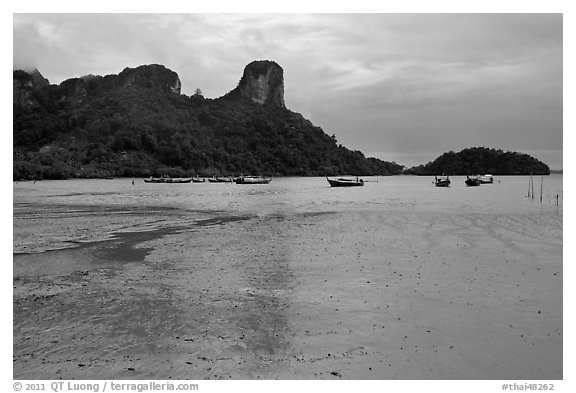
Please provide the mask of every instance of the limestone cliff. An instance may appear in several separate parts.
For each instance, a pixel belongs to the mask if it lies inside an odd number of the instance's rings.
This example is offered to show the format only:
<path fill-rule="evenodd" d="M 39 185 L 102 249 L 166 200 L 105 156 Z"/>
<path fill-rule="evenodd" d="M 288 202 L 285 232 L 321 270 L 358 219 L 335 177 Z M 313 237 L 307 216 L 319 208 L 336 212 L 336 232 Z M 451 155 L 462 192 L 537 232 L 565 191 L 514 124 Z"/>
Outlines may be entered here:
<path fill-rule="evenodd" d="M 229 93 L 230 97 L 239 95 L 243 97 L 248 98 L 259 104 L 266 105 L 271 105 L 276 107 L 285 108 L 283 69 L 276 62 L 266 60 L 254 61 L 247 65 L 244 70 L 243 75 L 236 89 Z"/>
<path fill-rule="evenodd" d="M 181 90 L 181 83 L 177 73 L 168 69 L 161 65 L 154 64 L 150 65 L 144 65 L 133 69 L 131 68 L 125 68 L 118 76 L 118 81 L 120 86 L 124 87 L 139 86 L 137 87 L 159 89 L 165 92 L 180 94 Z"/>
<path fill-rule="evenodd" d="M 62 179 L 76 177 L 139 176 L 146 177 L 166 174 L 177 177 L 199 174 L 206 176 L 233 175 L 248 173 L 268 175 L 313 176 L 353 173 L 359 175 L 400 173 L 402 166 L 366 157 L 360 152 L 345 149 L 318 127 L 298 113 L 293 112 L 285 107 L 283 69 L 273 61 L 256 61 L 247 65 L 238 86 L 225 96 L 217 99 L 205 98 L 198 94 L 189 97 L 180 93 L 180 80 L 176 73 L 160 65 L 149 65 L 124 69 L 121 73 L 103 76 L 89 75 L 69 79 L 57 85 L 50 85 L 46 80 L 43 88 L 35 89 L 41 80 L 26 72 L 14 72 L 15 96 L 13 108 L 13 179 Z M 23 105 L 17 100 L 17 92 L 28 93 L 29 104 Z"/>
<path fill-rule="evenodd" d="M 32 105 L 31 97 L 31 93 L 36 90 L 39 90 L 49 85 L 49 81 L 45 78 L 42 75 L 36 68 L 29 70 L 13 70 L 13 101 L 25 105 Z"/>

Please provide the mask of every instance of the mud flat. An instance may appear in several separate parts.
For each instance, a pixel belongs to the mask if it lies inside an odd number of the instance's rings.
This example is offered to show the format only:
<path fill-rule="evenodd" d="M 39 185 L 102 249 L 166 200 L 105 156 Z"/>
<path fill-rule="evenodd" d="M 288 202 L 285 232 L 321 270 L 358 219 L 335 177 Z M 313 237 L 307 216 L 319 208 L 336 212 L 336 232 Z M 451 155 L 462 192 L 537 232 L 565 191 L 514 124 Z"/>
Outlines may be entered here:
<path fill-rule="evenodd" d="M 69 248 L 14 256 L 13 300 L 14 314 L 14 379 L 532 379 L 562 379 L 562 216 L 551 213 L 480 214 L 404 211 L 357 211 L 255 216 L 216 215 L 209 219 L 141 231 L 111 233 L 110 237 Z"/>

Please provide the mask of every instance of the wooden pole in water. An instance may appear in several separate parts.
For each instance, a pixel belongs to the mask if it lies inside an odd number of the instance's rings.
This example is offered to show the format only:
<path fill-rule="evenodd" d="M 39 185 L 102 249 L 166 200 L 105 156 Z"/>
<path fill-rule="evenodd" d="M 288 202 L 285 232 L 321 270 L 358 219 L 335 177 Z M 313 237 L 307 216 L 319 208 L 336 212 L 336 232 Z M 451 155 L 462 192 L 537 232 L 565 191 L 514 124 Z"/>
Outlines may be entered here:
<path fill-rule="evenodd" d="M 540 192 L 541 190 L 540 195 L 540 203 L 542 203 L 543 193 L 543 175 L 541 175 L 541 187 Z"/>
<path fill-rule="evenodd" d="M 533 200 L 534 198 L 534 183 L 532 175 L 530 176 L 531 186 L 531 196 Z"/>

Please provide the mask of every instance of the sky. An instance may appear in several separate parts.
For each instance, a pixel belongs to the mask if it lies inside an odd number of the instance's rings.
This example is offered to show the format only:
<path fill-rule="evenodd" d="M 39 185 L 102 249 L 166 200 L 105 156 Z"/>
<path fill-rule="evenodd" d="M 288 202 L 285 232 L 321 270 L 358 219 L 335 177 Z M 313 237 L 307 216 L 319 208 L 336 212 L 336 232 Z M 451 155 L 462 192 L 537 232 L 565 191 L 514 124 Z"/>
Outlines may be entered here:
<path fill-rule="evenodd" d="M 190 95 L 199 87 L 206 98 L 218 98 L 237 86 L 245 66 L 253 60 L 274 60 L 284 69 L 285 103 L 290 110 L 301 113 L 347 148 L 410 167 L 431 161 L 446 151 L 482 146 L 527 153 L 545 162 L 553 169 L 563 169 L 563 14 L 391 14 L 387 13 L 287 14 L 220 14 L 19 14 L 13 16 L 13 68 L 36 67 L 52 83 L 88 74 L 103 75 L 120 73 L 124 68 L 148 64 L 162 64 L 179 74 L 183 94 Z"/>

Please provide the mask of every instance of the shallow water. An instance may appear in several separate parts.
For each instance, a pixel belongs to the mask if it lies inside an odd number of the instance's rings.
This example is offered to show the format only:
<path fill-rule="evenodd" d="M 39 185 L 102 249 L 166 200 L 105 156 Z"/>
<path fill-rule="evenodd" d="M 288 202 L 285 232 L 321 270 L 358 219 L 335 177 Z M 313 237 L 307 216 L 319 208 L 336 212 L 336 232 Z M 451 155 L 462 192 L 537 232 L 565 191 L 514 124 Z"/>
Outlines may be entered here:
<path fill-rule="evenodd" d="M 451 188 L 435 188 L 430 177 L 397 176 L 391 177 L 367 177 L 363 188 L 330 188 L 324 178 L 276 178 L 268 185 L 244 185 L 209 183 L 199 184 L 149 184 L 137 179 L 133 186 L 130 179 L 21 182 L 14 183 L 14 206 L 17 212 L 27 204 L 79 206 L 108 206 L 112 208 L 130 207 L 131 209 L 174 208 L 191 211 L 214 210 L 259 214 L 271 214 L 278 211 L 306 212 L 311 211 L 327 211 L 335 209 L 385 209 L 405 206 L 437 210 L 488 209 L 492 211 L 527 211 L 556 204 L 553 196 L 559 193 L 562 198 L 562 174 L 543 177 L 543 204 L 539 206 L 540 188 L 541 178 L 534 177 L 534 200 L 527 198 L 529 177 L 524 176 L 496 177 L 494 184 L 468 188 L 464 183 L 465 177 L 452 177 Z"/>
<path fill-rule="evenodd" d="M 107 238 L 112 232 L 147 230 L 221 216 L 259 216 L 350 211 L 382 211 L 407 209 L 426 212 L 513 213 L 562 213 L 562 175 L 553 175 L 533 179 L 535 199 L 527 198 L 529 180 L 528 176 L 496 177 L 494 184 L 468 188 L 464 183 L 465 177 L 453 177 L 450 188 L 435 188 L 430 177 L 399 176 L 389 177 L 368 177 L 364 187 L 344 188 L 331 188 L 324 178 L 275 178 L 269 185 L 245 185 L 208 183 L 200 184 L 148 184 L 137 178 L 132 186 L 132 179 L 18 182 L 13 185 L 14 213 L 14 253 L 71 247 L 70 241 L 89 241 Z M 556 206 L 555 195 L 559 195 L 559 206 Z M 542 203 L 540 203 L 540 189 L 542 180 Z"/>

